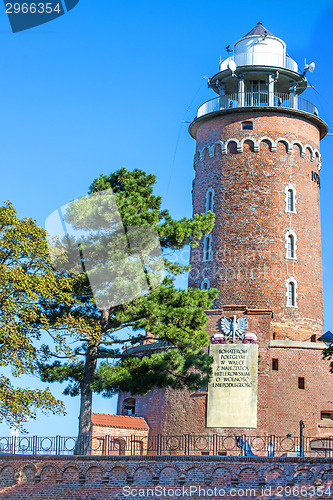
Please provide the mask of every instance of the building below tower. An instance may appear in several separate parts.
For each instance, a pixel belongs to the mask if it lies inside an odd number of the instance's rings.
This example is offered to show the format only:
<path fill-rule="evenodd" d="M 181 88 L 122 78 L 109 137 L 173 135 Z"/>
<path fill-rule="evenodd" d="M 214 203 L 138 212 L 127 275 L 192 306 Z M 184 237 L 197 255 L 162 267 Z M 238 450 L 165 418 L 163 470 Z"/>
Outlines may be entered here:
<path fill-rule="evenodd" d="M 299 432 L 299 421 L 303 421 L 305 425 L 305 436 L 322 438 L 331 436 L 333 427 L 333 375 L 329 371 L 329 362 L 322 359 L 322 349 L 327 346 L 322 342 L 310 341 L 276 340 L 270 339 L 272 311 L 263 309 L 248 309 L 244 306 L 230 306 L 224 308 L 207 311 L 208 319 L 207 329 L 212 337 L 219 330 L 220 318 L 227 316 L 247 317 L 248 323 L 248 331 L 256 335 L 258 339 L 259 358 L 258 365 L 258 411 L 257 428 L 206 428 L 207 391 L 192 393 L 186 390 L 176 391 L 169 389 L 156 389 L 144 396 L 135 396 L 125 393 L 119 394 L 117 414 L 128 415 L 127 401 L 132 401 L 132 414 L 145 418 L 150 428 L 150 436 L 162 435 L 175 436 L 186 434 L 204 435 L 220 434 L 228 436 L 242 435 L 253 436 L 297 436 Z"/>

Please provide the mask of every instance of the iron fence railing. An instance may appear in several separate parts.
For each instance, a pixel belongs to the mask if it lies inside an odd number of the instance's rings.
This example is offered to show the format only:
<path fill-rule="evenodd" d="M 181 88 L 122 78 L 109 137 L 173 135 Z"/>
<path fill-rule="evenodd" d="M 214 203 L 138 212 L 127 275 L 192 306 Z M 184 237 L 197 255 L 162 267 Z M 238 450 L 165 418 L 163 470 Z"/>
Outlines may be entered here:
<path fill-rule="evenodd" d="M 275 93 L 270 95 L 268 92 L 246 92 L 242 93 L 237 93 L 229 94 L 207 101 L 199 107 L 197 114 L 197 118 L 210 113 L 228 109 L 244 107 L 257 107 L 266 106 L 280 108 L 288 108 L 303 111 L 318 116 L 318 110 L 315 105 L 308 101 L 295 95 L 289 94 Z"/>
<path fill-rule="evenodd" d="M 189 434 L 179 435 L 164 435 L 159 434 L 148 437 L 139 437 L 135 435 L 125 436 L 108 435 L 95 437 L 85 437 L 81 438 L 56 436 L 52 437 L 24 436 L 16 437 L 0 437 L 0 454 L 37 455 L 100 455 L 107 456 L 130 455 L 203 455 L 252 456 L 300 456 L 303 452 L 305 456 L 333 457 L 333 436 L 325 438 L 315 437 L 307 437 L 277 436 L 273 435 L 269 436 L 227 435 L 218 434 L 200 435 Z"/>

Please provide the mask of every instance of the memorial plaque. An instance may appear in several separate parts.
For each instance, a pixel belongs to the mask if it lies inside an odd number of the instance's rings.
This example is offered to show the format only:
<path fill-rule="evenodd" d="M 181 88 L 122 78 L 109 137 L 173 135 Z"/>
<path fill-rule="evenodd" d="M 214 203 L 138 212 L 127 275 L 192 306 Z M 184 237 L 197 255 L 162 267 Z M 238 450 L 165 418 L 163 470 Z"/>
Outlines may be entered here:
<path fill-rule="evenodd" d="M 206 427 L 234 427 L 257 428 L 257 400 L 258 378 L 258 344 L 216 344 L 210 345 L 209 353 L 214 359 L 212 380 L 208 387 L 207 414 Z"/>

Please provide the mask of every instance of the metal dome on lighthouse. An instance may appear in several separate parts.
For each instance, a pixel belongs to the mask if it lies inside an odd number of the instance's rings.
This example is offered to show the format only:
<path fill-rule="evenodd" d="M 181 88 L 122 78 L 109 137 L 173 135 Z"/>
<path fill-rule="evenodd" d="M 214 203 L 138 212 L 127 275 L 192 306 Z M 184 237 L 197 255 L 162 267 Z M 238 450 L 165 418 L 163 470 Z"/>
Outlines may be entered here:
<path fill-rule="evenodd" d="M 219 72 L 209 80 L 209 85 L 220 97 L 208 101 L 199 107 L 196 120 L 203 118 L 208 114 L 223 110 L 247 107 L 274 107 L 308 113 L 312 115 L 321 132 L 321 139 L 327 134 L 327 126 L 318 116 L 318 111 L 315 105 L 298 96 L 307 89 L 306 70 L 314 71 L 314 63 L 305 66 L 304 70 L 300 73 L 297 63 L 287 54 L 285 42 L 271 33 L 259 22 L 250 32 L 234 43 L 233 48 L 233 55 L 220 62 Z M 195 138 L 199 123 L 195 120 L 190 127 L 190 133 Z"/>
<path fill-rule="evenodd" d="M 259 23 L 258 22 L 257 26 L 234 44 L 234 56 L 221 63 L 220 70 L 227 69 L 229 60 L 233 59 L 238 66 L 246 66 L 250 65 L 255 66 L 274 66 L 282 68 L 286 68 L 296 72 L 298 72 L 298 68 L 297 63 L 290 58 L 286 53 L 286 45 L 281 39 L 276 37 Z"/>

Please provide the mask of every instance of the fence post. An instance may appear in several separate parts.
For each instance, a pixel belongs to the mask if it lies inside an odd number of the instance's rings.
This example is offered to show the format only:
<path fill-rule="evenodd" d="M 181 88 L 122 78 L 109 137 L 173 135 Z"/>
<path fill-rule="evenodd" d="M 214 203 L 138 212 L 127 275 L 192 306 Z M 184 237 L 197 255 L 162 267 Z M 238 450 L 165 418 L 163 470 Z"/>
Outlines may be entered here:
<path fill-rule="evenodd" d="M 302 420 L 299 422 L 300 428 L 300 457 L 304 457 L 304 439 L 303 430 L 305 426 L 304 422 Z"/>
<path fill-rule="evenodd" d="M 60 455 L 61 449 L 61 437 L 62 436 L 58 435 L 56 437 L 55 449 L 56 455 Z"/>
<path fill-rule="evenodd" d="M 16 441 L 16 437 L 14 436 L 12 436 L 9 438 L 11 442 L 11 452 L 14 456 L 15 454 L 15 450 L 16 446 L 15 445 Z"/>
<path fill-rule="evenodd" d="M 33 455 L 36 455 L 37 454 L 37 450 L 38 438 L 35 434 L 32 439 L 32 451 Z"/>
<path fill-rule="evenodd" d="M 242 437 L 243 441 L 242 456 L 246 456 L 246 442 L 247 438 L 246 434 L 243 434 Z"/>
<path fill-rule="evenodd" d="M 218 445 L 217 440 L 218 442 L 218 438 L 217 434 L 213 434 L 213 455 L 217 455 L 218 454 L 217 449 Z"/>
<path fill-rule="evenodd" d="M 273 457 L 275 454 L 275 435 L 271 435 L 270 434 L 269 441 L 266 446 L 267 452 L 268 457 Z"/>
<path fill-rule="evenodd" d="M 156 441 L 156 453 L 157 455 L 161 455 L 161 443 L 160 439 L 161 435 L 159 434 L 155 437 L 157 438 Z"/>

